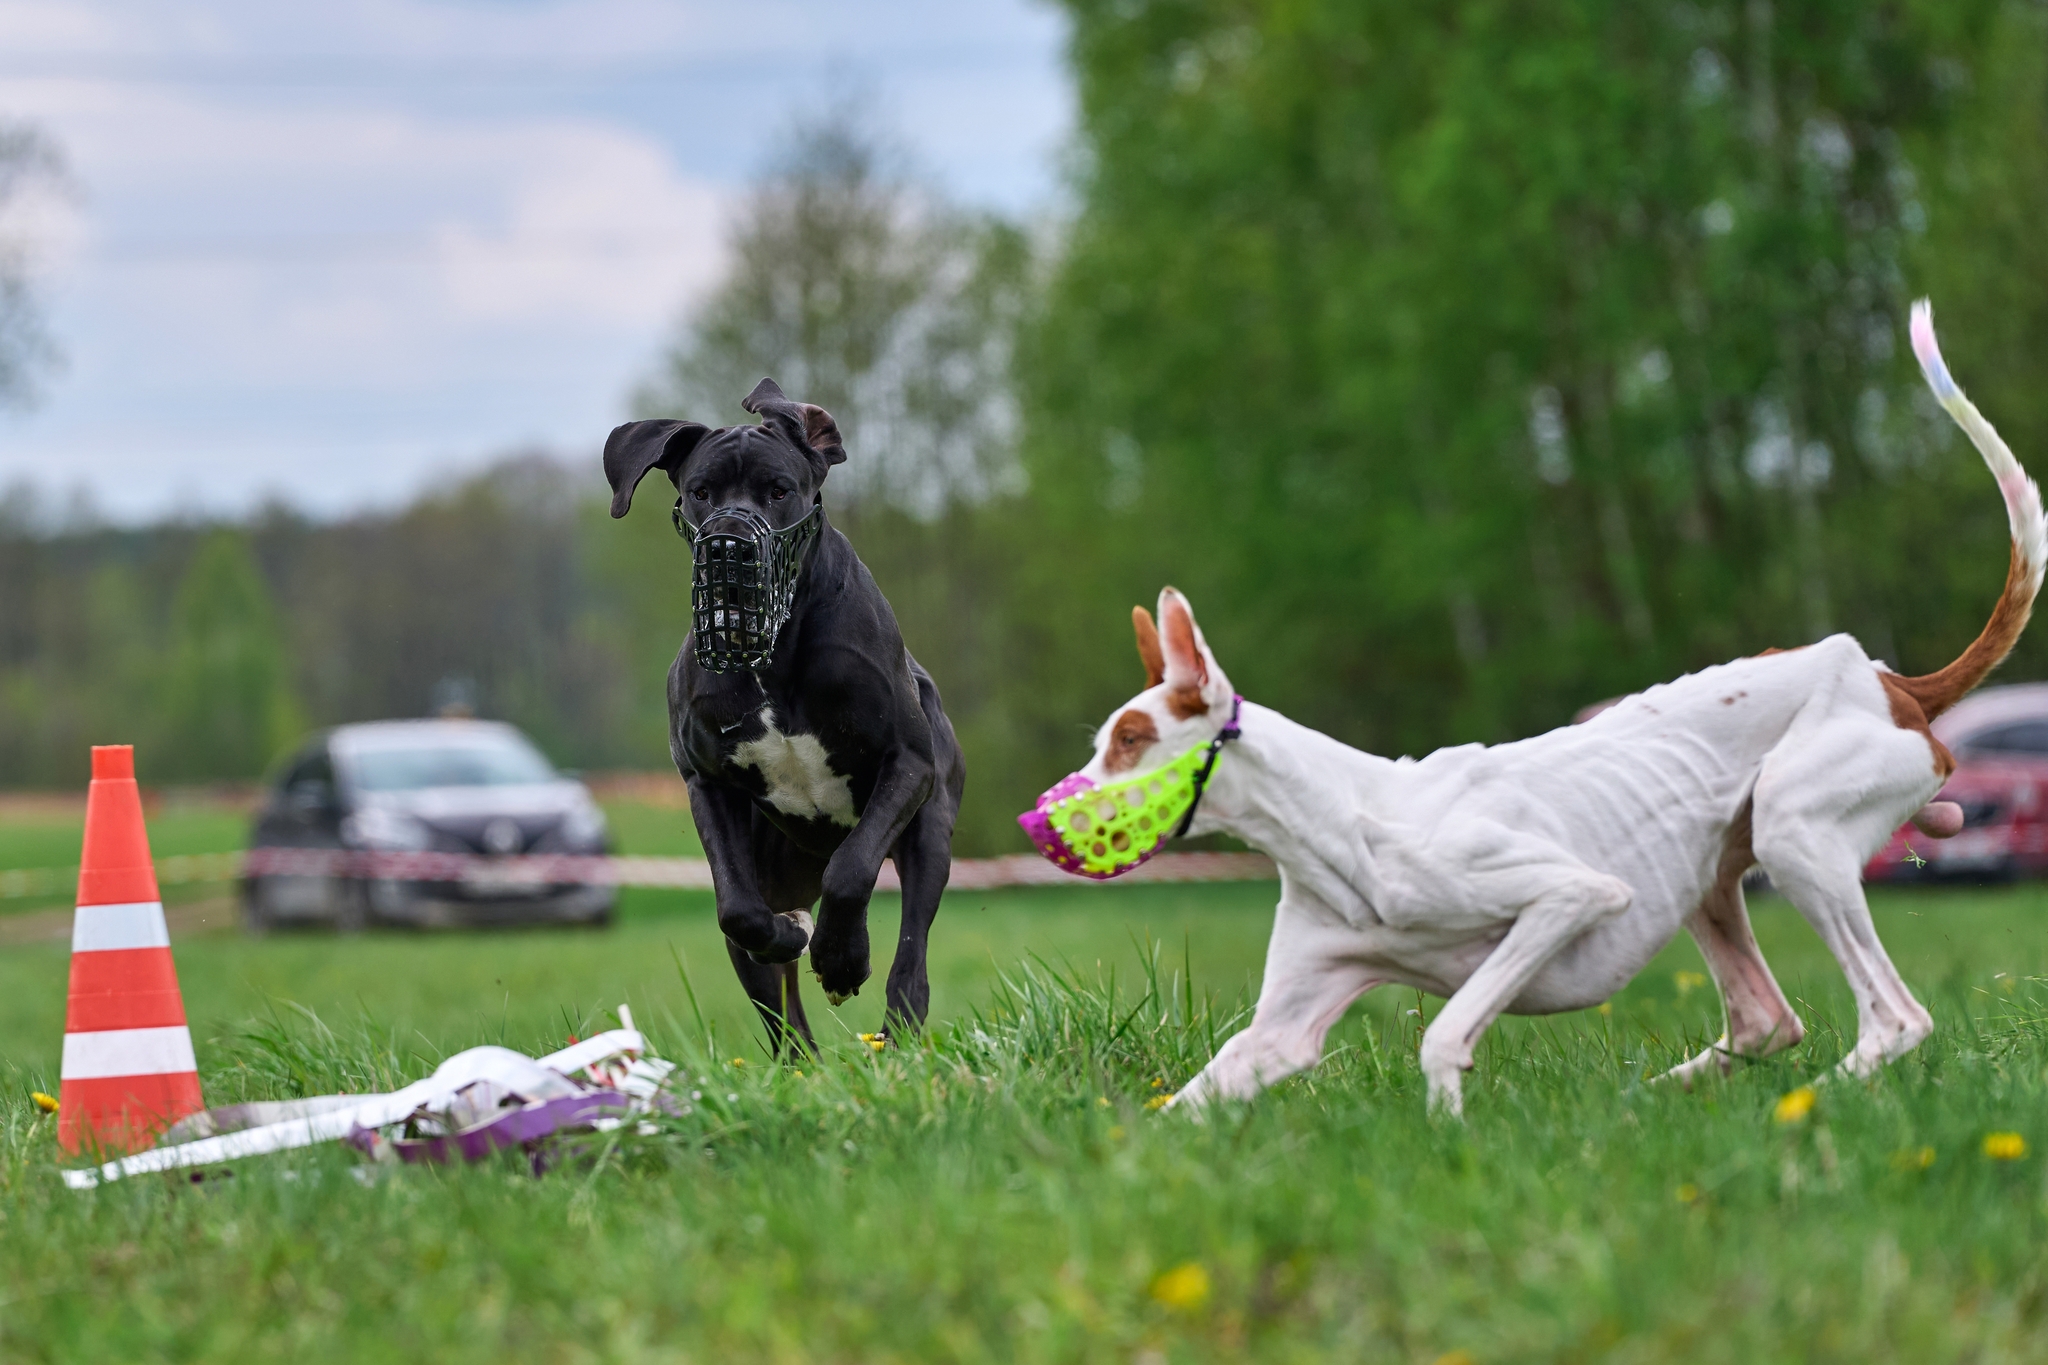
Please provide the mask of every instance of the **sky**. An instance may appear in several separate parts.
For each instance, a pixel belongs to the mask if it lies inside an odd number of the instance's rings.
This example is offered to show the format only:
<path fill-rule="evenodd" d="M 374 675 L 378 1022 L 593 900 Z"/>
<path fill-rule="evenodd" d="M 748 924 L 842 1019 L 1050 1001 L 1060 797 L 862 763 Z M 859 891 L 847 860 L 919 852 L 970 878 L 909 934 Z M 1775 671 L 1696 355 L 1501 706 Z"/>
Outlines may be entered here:
<path fill-rule="evenodd" d="M 319 515 L 393 504 L 514 450 L 540 449 L 591 462 L 691 305 L 720 275 L 724 229 L 739 198 L 793 119 L 855 94 L 946 191 L 968 202 L 1028 215 L 1054 204 L 1073 97 L 1061 64 L 1064 25 L 1048 0 L 337 0 L 314 6 L 239 1 L 0 0 L 0 119 L 37 124 L 64 154 L 64 184 L 38 188 L 0 220 L 0 235 L 29 243 L 47 324 L 63 356 L 31 410 L 0 412 L 0 487 L 26 479 L 57 501 L 85 496 L 114 520 L 237 513 L 275 497 Z"/>

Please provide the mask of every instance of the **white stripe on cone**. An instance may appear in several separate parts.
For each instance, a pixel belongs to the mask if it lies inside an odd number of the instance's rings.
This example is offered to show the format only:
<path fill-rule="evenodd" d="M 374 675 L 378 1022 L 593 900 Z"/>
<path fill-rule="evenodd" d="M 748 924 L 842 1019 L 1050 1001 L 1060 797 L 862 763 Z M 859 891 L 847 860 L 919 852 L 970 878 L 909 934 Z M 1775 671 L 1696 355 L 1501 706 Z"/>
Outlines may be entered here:
<path fill-rule="evenodd" d="M 170 942 L 161 902 L 95 905 L 81 905 L 76 908 L 72 949 L 76 952 L 170 947 Z"/>
<path fill-rule="evenodd" d="M 196 1062 L 188 1025 L 75 1033 L 65 1034 L 60 1079 L 73 1080 L 196 1072 Z"/>

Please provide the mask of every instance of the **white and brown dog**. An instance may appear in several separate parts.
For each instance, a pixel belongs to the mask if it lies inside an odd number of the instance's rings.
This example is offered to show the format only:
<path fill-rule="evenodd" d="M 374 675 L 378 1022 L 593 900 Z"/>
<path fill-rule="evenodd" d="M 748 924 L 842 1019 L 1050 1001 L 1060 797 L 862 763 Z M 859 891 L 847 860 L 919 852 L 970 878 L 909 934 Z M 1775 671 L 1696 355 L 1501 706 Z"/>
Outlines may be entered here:
<path fill-rule="evenodd" d="M 1627 699 L 1587 723 L 1506 745 L 1445 748 L 1419 761 L 1370 756 L 1235 697 L 1186 600 L 1171 587 L 1160 594 L 1158 626 L 1142 607 L 1133 612 L 1149 686 L 1102 725 L 1085 777 L 1098 784 L 1125 780 L 1218 738 L 1236 710 L 1241 736 L 1215 767 L 1188 833 L 1228 832 L 1274 857 L 1283 886 L 1254 1017 L 1174 1099 L 1180 1107 L 1245 1096 L 1319 1061 L 1326 1032 L 1364 990 L 1392 982 L 1449 998 L 1424 1035 L 1420 1057 L 1433 1108 L 1459 1113 L 1461 1077 L 1483 1032 L 1501 1013 L 1542 1014 L 1594 1006 L 1620 989 L 1685 927 L 1708 962 L 1725 1004 L 1726 1028 L 1718 1043 L 1666 1074 L 1680 1078 L 1795 1045 L 1805 1031 L 1755 945 L 1741 878 L 1757 864 L 1810 921 L 1842 967 L 1858 1004 L 1858 1039 L 1838 1070 L 1861 1076 L 1917 1046 L 1933 1027 L 1878 941 L 1860 882 L 1861 866 L 1909 816 L 1933 833 L 1953 833 L 1958 812 L 1929 804 L 1954 764 L 1927 724 L 1976 686 L 2007 654 L 2024 628 L 2048 561 L 2048 532 L 2037 487 L 1946 374 L 1924 301 L 1914 308 L 1912 340 L 1930 385 L 1991 466 L 2009 511 L 2013 553 L 2004 591 L 1980 636 L 1941 672 L 1905 678 L 1874 661 L 1847 634 L 1710 668 Z"/>

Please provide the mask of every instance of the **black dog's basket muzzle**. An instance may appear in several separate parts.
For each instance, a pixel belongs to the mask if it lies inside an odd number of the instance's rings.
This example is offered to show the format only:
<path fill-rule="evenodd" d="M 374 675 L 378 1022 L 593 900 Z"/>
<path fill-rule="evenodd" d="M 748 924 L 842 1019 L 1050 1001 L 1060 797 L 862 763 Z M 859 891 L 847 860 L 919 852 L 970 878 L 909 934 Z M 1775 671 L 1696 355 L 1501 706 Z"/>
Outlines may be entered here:
<path fill-rule="evenodd" d="M 790 616 L 805 553 L 817 536 L 821 522 L 819 502 L 795 525 L 775 529 L 758 513 L 743 507 L 716 508 L 694 529 L 684 518 L 682 497 L 678 497 L 671 515 L 678 533 L 693 546 L 692 616 L 694 657 L 701 668 L 713 673 L 751 671 L 769 664 L 777 637 Z"/>

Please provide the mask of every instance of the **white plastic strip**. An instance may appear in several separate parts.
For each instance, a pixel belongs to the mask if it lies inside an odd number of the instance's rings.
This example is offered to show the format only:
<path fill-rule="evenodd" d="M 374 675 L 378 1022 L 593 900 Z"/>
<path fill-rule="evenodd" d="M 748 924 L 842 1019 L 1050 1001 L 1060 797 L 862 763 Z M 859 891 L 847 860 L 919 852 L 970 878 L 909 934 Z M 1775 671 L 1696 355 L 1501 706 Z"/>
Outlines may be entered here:
<path fill-rule="evenodd" d="M 161 902 L 82 905 L 76 908 L 72 945 L 73 952 L 169 947 L 170 943 Z"/>
<path fill-rule="evenodd" d="M 64 1038 L 60 1079 L 79 1080 L 146 1075 L 187 1073 L 197 1069 L 188 1026 L 180 1025 L 154 1028 L 67 1033 Z"/>
<path fill-rule="evenodd" d="M 601 1033 L 566 1048 L 536 1059 L 540 1065 L 565 1076 L 570 1076 L 594 1063 L 622 1053 L 644 1053 L 646 1048 L 643 1036 L 630 1026 L 630 1012 L 622 1008 L 628 1027 Z"/>
<path fill-rule="evenodd" d="M 96 1167 L 64 1171 L 68 1187 L 83 1190 L 124 1176 L 203 1165 L 298 1148 L 347 1137 L 355 1128 L 377 1128 L 398 1122 L 422 1107 L 432 1108 L 475 1081 L 498 1078 L 522 1080 L 521 1071 L 538 1063 L 559 1075 L 627 1051 L 640 1052 L 645 1041 L 636 1030 L 609 1031 L 538 1060 L 498 1047 L 473 1048 L 445 1060 L 434 1075 L 393 1093 L 360 1097 L 359 1103 L 319 1114 L 170 1146 L 160 1147 Z M 96 1035 L 68 1035 L 68 1040 Z"/>
<path fill-rule="evenodd" d="M 95 1168 L 65 1170 L 64 1177 L 70 1189 L 92 1189 L 102 1181 L 138 1174 L 202 1165 L 297 1148 L 345 1137 L 358 1126 L 376 1128 L 402 1119 L 439 1092 L 431 1078 L 391 1094 L 364 1097 L 359 1104 L 313 1116 L 245 1130 L 183 1144 L 157 1148 Z"/>

